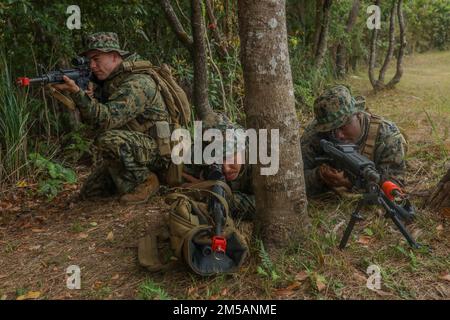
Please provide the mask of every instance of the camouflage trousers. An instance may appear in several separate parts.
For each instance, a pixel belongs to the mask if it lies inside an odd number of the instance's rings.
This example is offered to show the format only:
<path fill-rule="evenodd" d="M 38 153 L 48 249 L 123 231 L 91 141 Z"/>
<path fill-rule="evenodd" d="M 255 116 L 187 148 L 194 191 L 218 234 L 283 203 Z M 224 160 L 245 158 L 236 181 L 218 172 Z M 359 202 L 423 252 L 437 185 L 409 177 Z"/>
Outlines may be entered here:
<path fill-rule="evenodd" d="M 255 210 L 256 212 L 255 203 L 255 197 L 256 196 L 236 191 L 233 191 L 233 198 L 230 202 L 230 212 L 233 219 L 244 220 L 253 220 L 255 216 Z"/>
<path fill-rule="evenodd" d="M 82 187 L 80 192 L 82 197 L 108 196 L 116 193 L 121 194 L 127 193 L 133 191 L 135 187 L 145 181 L 151 172 L 157 173 L 167 169 L 170 159 L 163 158 L 159 154 L 157 143 L 154 138 L 140 132 L 121 130 L 111 130 L 103 133 L 96 138 L 95 144 L 97 156 L 102 162 L 90 175 Z"/>

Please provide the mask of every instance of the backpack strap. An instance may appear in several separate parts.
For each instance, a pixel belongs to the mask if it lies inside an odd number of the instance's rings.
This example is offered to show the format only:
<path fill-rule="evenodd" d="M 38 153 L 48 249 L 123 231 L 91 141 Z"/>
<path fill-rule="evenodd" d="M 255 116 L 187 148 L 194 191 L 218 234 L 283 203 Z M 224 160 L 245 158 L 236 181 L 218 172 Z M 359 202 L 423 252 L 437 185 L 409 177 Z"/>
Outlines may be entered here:
<path fill-rule="evenodd" d="M 166 271 L 172 269 L 176 266 L 176 261 L 172 260 L 164 264 L 159 257 L 158 244 L 167 239 L 168 235 L 166 229 L 157 233 L 148 234 L 143 237 L 139 239 L 138 246 L 138 259 L 139 263 L 149 271 L 152 272 Z"/>
<path fill-rule="evenodd" d="M 126 61 L 122 63 L 122 67 L 125 72 L 138 73 L 144 73 L 150 75 L 160 88 L 160 91 L 170 114 L 172 122 L 176 125 L 181 125 L 188 126 L 190 122 L 190 105 L 186 94 L 182 88 L 177 84 L 172 75 L 170 67 L 166 64 L 163 64 L 159 67 L 153 66 L 149 61 L 143 60 L 137 61 Z"/>
<path fill-rule="evenodd" d="M 382 118 L 378 116 L 371 114 L 370 113 L 369 125 L 368 134 L 361 153 L 365 156 L 372 161 L 374 160 L 375 146 L 379 131 L 382 122 Z"/>

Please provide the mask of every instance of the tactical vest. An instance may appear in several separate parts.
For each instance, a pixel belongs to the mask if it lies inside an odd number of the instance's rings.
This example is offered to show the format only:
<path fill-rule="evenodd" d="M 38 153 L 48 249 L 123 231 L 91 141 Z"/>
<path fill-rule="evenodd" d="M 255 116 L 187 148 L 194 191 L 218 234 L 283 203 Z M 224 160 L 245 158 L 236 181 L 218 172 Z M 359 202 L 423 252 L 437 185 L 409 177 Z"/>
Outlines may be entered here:
<path fill-rule="evenodd" d="M 363 144 L 360 149 L 361 150 L 361 154 L 365 156 L 372 161 L 374 161 L 376 142 L 378 138 L 381 125 L 384 119 L 378 115 L 370 114 L 369 121 L 369 126 L 367 136 Z M 408 142 L 403 130 L 399 128 L 400 133 L 402 136 L 402 143 L 405 149 L 405 153 L 407 152 Z"/>

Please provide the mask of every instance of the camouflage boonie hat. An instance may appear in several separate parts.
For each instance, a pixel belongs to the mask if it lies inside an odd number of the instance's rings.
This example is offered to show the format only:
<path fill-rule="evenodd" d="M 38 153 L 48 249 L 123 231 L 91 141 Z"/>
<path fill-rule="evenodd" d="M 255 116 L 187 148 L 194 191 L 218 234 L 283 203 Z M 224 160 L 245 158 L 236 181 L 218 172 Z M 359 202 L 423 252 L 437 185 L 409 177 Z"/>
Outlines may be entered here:
<path fill-rule="evenodd" d="M 353 97 L 349 89 L 343 85 L 338 85 L 327 89 L 314 101 L 314 110 L 315 118 L 313 124 L 314 130 L 318 132 L 327 132 L 338 128 L 346 124 L 350 119 L 352 115 L 364 110 L 365 106 L 365 98 L 360 96 L 356 97 Z"/>
<path fill-rule="evenodd" d="M 122 56 L 128 55 L 130 52 L 122 50 L 120 48 L 118 36 L 116 33 L 110 32 L 99 32 L 95 33 L 89 35 L 85 40 L 85 50 L 80 54 L 81 56 L 86 55 L 86 53 L 92 50 L 98 50 L 103 52 L 107 52 L 116 51 Z"/>

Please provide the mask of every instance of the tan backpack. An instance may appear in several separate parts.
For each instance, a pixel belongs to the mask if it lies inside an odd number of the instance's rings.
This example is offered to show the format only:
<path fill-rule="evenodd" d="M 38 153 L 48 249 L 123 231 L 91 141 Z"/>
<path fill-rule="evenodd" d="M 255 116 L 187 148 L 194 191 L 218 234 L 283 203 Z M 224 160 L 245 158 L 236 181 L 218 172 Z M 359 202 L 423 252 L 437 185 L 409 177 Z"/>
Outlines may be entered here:
<path fill-rule="evenodd" d="M 172 75 L 170 67 L 166 64 L 162 64 L 160 67 L 154 66 L 148 61 L 144 60 L 140 60 L 138 61 L 127 61 L 123 62 L 123 70 L 127 72 L 136 73 L 142 73 L 149 74 L 158 85 L 162 96 L 168 109 L 173 124 L 180 126 L 187 127 L 189 126 L 191 119 L 191 108 L 185 92 L 177 83 Z"/>
<path fill-rule="evenodd" d="M 156 234 L 149 234 L 139 240 L 138 255 L 140 264 L 152 272 L 165 270 L 174 265 L 174 262 L 167 262 L 161 261 L 161 244 L 165 241 L 170 244 L 173 255 L 177 261 L 187 264 L 192 271 L 203 276 L 221 273 L 230 273 L 238 271 L 248 253 L 248 248 L 243 238 L 235 227 L 233 221 L 228 213 L 228 203 L 223 197 L 209 190 L 214 185 L 218 184 L 224 188 L 227 194 L 231 194 L 231 190 L 225 183 L 218 181 L 205 181 L 187 188 L 179 188 L 165 197 L 166 201 L 171 207 L 167 222 L 167 230 L 162 230 Z M 215 224 L 208 210 L 207 200 L 213 196 L 222 203 L 225 210 L 225 221 L 222 235 L 226 240 L 226 251 L 218 257 L 212 249 L 212 240 Z"/>

